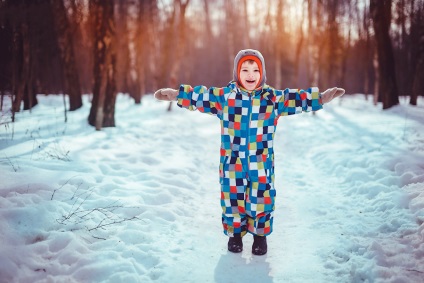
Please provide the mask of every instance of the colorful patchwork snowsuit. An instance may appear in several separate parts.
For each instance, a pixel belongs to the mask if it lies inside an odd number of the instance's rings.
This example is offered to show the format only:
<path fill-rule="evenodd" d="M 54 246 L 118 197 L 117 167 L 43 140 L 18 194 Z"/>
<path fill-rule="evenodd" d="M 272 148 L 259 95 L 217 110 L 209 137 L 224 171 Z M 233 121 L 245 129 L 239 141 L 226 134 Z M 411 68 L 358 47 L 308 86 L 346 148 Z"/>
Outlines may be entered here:
<path fill-rule="evenodd" d="M 277 90 L 267 85 L 250 93 L 242 89 L 234 82 L 230 82 L 227 87 L 219 88 L 213 87 L 208 89 L 203 86 L 192 87 L 188 85 L 181 85 L 179 89 L 178 106 L 192 111 L 196 110 L 217 116 L 221 122 L 221 154 L 219 167 L 221 190 L 222 221 L 225 234 L 229 236 L 242 236 L 249 232 L 255 235 L 269 235 L 272 231 L 274 204 L 276 194 L 274 186 L 274 163 L 273 140 L 279 116 L 296 114 L 306 111 L 315 111 L 323 108 L 318 88 L 311 88 L 306 91 L 294 89 Z"/>

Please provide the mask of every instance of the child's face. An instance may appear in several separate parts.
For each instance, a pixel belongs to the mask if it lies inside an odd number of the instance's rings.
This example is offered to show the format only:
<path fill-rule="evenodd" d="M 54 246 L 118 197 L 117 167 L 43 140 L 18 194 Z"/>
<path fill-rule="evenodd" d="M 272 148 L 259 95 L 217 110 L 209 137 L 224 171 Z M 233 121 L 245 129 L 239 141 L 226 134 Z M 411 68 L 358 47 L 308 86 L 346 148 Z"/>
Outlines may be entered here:
<path fill-rule="evenodd" d="M 244 61 L 241 66 L 239 77 L 240 81 L 244 87 L 245 88 L 249 91 L 251 91 L 255 89 L 259 82 L 260 78 L 261 77 L 259 68 L 257 63 L 253 61 Z"/>

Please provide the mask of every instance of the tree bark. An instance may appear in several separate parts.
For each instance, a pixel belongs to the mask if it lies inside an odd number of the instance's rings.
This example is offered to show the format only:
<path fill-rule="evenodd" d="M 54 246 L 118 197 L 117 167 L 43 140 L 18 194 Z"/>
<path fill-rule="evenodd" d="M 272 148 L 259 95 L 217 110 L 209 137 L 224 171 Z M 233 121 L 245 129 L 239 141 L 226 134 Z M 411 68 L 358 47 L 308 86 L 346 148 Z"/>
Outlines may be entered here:
<path fill-rule="evenodd" d="M 418 55 L 416 59 L 416 65 L 414 78 L 412 92 L 410 99 L 410 104 L 413 105 L 417 105 L 417 99 L 419 95 L 424 95 L 424 80 L 423 82 L 424 74 L 424 25 L 422 21 L 419 24 L 420 33 L 419 46 Z"/>
<path fill-rule="evenodd" d="M 236 9 L 235 10 L 234 4 L 232 0 L 226 0 L 224 5 L 225 13 L 225 24 L 226 30 L 225 34 L 226 38 L 227 48 L 228 66 L 229 74 L 232 74 L 234 57 L 237 53 L 235 49 L 235 37 L 234 33 L 235 25 L 234 20 L 235 22 L 236 18 L 234 14 Z"/>
<path fill-rule="evenodd" d="M 135 96 L 134 90 L 131 86 L 130 73 L 131 73 L 130 66 L 129 35 L 129 30 L 127 22 L 128 22 L 128 17 L 129 1 L 123 0 L 118 0 L 118 8 L 116 26 L 116 32 L 120 35 L 116 39 L 119 52 L 117 52 L 117 67 L 116 65 L 117 72 L 116 74 L 117 88 L 120 92 L 129 93 L 131 97 Z"/>
<path fill-rule="evenodd" d="M 322 24 L 322 1 L 317 1 L 307 0 L 308 6 L 308 31 L 309 33 L 307 47 L 308 45 L 308 80 L 310 86 L 315 86 L 319 85 L 321 79 L 320 76 L 320 68 L 321 56 L 323 47 L 322 42 L 322 30 L 321 32 Z M 314 9 L 313 3 L 316 3 L 315 12 Z"/>
<path fill-rule="evenodd" d="M 14 52 L 16 55 L 15 60 L 16 66 L 17 64 L 15 81 L 14 82 L 15 98 L 13 102 L 12 110 L 14 113 L 20 111 L 21 105 L 24 98 L 24 94 L 27 84 L 29 78 L 30 66 L 30 50 L 28 24 L 24 21 L 15 31 L 15 39 Z"/>
<path fill-rule="evenodd" d="M 368 100 L 369 89 L 370 83 L 371 70 L 373 70 L 369 67 L 369 63 L 372 57 L 371 46 L 370 32 L 369 15 L 368 8 L 364 8 L 363 15 L 363 28 L 366 34 L 365 41 L 366 42 L 365 47 L 364 66 L 362 70 L 363 70 L 365 74 L 364 85 L 364 89 L 366 100 Z"/>
<path fill-rule="evenodd" d="M 273 30 L 274 38 L 273 47 L 274 59 L 275 66 L 274 64 L 275 79 L 274 84 L 277 89 L 281 89 L 282 87 L 283 76 L 282 72 L 283 60 L 283 54 L 284 50 L 280 46 L 284 46 L 285 24 L 283 17 L 284 13 L 284 0 L 278 0 L 276 5 L 277 5 L 276 11 L 275 22 L 275 29 Z"/>
<path fill-rule="evenodd" d="M 381 100 L 383 104 L 383 109 L 387 109 L 399 103 L 398 94 L 398 89 L 396 79 L 395 65 L 392 44 L 389 33 L 389 30 L 391 22 L 391 0 L 370 0 L 370 13 L 373 20 L 373 24 L 375 33 L 375 38 L 377 46 L 379 81 L 379 89 Z"/>
<path fill-rule="evenodd" d="M 158 29 L 157 20 L 157 0 L 145 0 L 140 2 L 137 4 L 138 10 L 138 17 L 136 22 L 137 26 L 135 30 L 133 41 L 134 43 L 135 55 L 134 53 L 135 59 L 132 63 L 132 67 L 136 75 L 131 83 L 133 91 L 133 97 L 136 104 L 140 104 L 143 96 L 146 92 L 146 87 L 147 77 L 152 74 L 151 78 L 155 78 L 150 81 L 152 85 L 151 87 L 156 90 L 157 78 L 157 69 L 156 64 L 161 61 L 160 55 L 161 56 L 159 40 L 155 37 L 159 32 L 154 29 Z"/>
<path fill-rule="evenodd" d="M 116 97 L 116 84 L 115 80 L 116 64 L 116 57 L 114 45 L 114 31 L 115 31 L 113 14 L 114 4 L 113 0 L 92 0 L 89 5 L 90 13 L 93 19 L 92 25 L 94 34 L 93 55 L 94 60 L 93 73 L 94 78 L 93 93 L 93 98 L 88 121 L 90 125 L 95 126 L 96 130 L 99 130 L 103 127 L 111 127 L 115 126 L 114 112 Z"/>
<path fill-rule="evenodd" d="M 65 7 L 62 0 L 50 0 L 50 2 L 54 11 L 54 19 L 56 30 L 59 49 L 60 49 L 64 76 L 64 85 L 65 87 L 64 92 L 68 94 L 70 103 L 69 110 L 72 111 L 79 109 L 83 105 L 82 100 L 80 82 L 76 64 L 73 41 L 72 34 Z"/>
<path fill-rule="evenodd" d="M 147 43 L 149 38 L 148 35 L 150 27 L 150 24 L 148 20 L 150 9 L 150 1 L 142 1 L 138 3 L 138 15 L 137 26 L 134 38 L 135 58 L 135 62 L 134 69 L 136 73 L 133 85 L 134 92 L 132 96 L 134 99 L 135 104 L 141 104 L 142 95 L 145 91 L 145 66 L 148 59 L 146 55 Z"/>
<path fill-rule="evenodd" d="M 186 10 L 190 0 L 186 0 L 183 3 L 182 0 L 176 0 L 175 4 L 178 4 L 178 12 L 179 10 L 178 16 L 176 28 L 177 28 L 176 46 L 174 46 L 175 50 L 175 56 L 174 61 L 171 68 L 170 75 L 170 79 L 169 77 L 171 87 L 175 88 L 177 84 L 178 79 L 178 75 L 180 71 L 180 68 L 186 41 L 185 37 L 186 23 L 185 16 Z M 172 107 L 172 103 L 169 103 L 168 109 L 166 110 L 170 111 Z"/>
<path fill-rule="evenodd" d="M 300 85 L 301 83 L 299 77 L 299 73 L 301 61 L 302 49 L 304 48 L 305 44 L 305 38 L 303 29 L 302 25 L 300 25 L 298 30 L 298 34 L 299 38 L 296 44 L 294 62 L 294 76 L 295 80 L 294 81 L 295 85 Z"/>
<path fill-rule="evenodd" d="M 77 0 L 70 0 L 69 3 L 72 13 L 70 16 L 68 13 L 68 20 L 70 24 L 74 46 L 75 60 L 77 69 L 79 74 L 79 78 L 81 93 L 90 93 L 92 90 L 92 85 L 93 79 L 92 75 L 93 67 L 92 48 L 93 41 L 88 31 L 90 30 L 90 20 L 84 20 L 84 8 L 86 5 L 83 1 Z"/>
<path fill-rule="evenodd" d="M 173 57 L 172 52 L 174 47 L 174 43 L 176 39 L 175 30 L 176 19 L 177 17 L 176 12 L 175 5 L 174 5 L 167 18 L 164 23 L 162 44 L 162 54 L 158 58 L 160 61 L 160 67 L 157 73 L 157 78 L 159 87 L 169 86 L 170 77 L 170 73 L 169 69 L 173 63 Z"/>

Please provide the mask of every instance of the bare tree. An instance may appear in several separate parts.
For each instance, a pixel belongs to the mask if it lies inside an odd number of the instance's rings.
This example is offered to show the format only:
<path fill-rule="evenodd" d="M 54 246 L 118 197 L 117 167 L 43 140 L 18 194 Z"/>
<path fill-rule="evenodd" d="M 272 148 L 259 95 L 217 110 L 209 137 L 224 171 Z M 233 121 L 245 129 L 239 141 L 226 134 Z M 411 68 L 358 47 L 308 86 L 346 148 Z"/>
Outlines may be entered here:
<path fill-rule="evenodd" d="M 233 68 L 232 63 L 234 59 L 234 57 L 237 51 L 236 50 L 236 42 L 235 44 L 236 38 L 235 33 L 237 32 L 236 25 L 236 20 L 237 18 L 235 14 L 236 9 L 234 6 L 233 0 L 226 0 L 228 1 L 224 1 L 225 17 L 225 32 L 227 48 L 226 53 L 227 58 L 229 64 L 228 65 L 228 73 L 231 73 Z"/>
<path fill-rule="evenodd" d="M 82 100 L 80 82 L 75 59 L 73 38 L 71 29 L 64 4 L 62 0 L 50 0 L 53 10 L 55 10 L 54 19 L 56 30 L 56 34 L 61 54 L 63 71 L 64 73 L 64 92 L 68 94 L 70 103 L 69 110 L 72 111 L 82 107 Z"/>
<path fill-rule="evenodd" d="M 0 63 L 2 67 L 0 69 L 0 90 L 1 96 L 0 111 L 3 110 L 4 96 L 6 96 L 6 93 L 11 93 L 12 83 L 12 78 L 11 71 L 13 66 L 12 62 L 13 38 L 13 29 L 12 24 L 5 12 L 5 7 L 7 3 L 2 2 L 4 3 L 0 3 L 0 42 L 3 42 L 0 45 Z"/>
<path fill-rule="evenodd" d="M 116 76 L 117 88 L 120 92 L 127 93 L 134 97 L 132 85 L 130 78 L 130 52 L 129 47 L 130 43 L 129 39 L 128 16 L 129 5 L 129 1 L 123 0 L 117 0 L 117 12 L 115 17 L 116 23 L 116 32 L 120 35 L 115 38 L 118 52 L 117 51 Z"/>
<path fill-rule="evenodd" d="M 12 57 L 13 73 L 12 92 L 14 95 L 12 110 L 12 122 L 15 118 L 15 113 L 20 111 L 22 102 L 26 96 L 27 106 L 23 109 L 31 109 L 33 102 L 33 96 L 28 97 L 28 93 L 32 93 L 32 85 L 28 85 L 31 81 L 31 65 L 30 32 L 29 17 L 27 17 L 29 12 L 24 3 L 8 2 L 11 11 L 21 11 L 21 15 L 17 17 L 13 20 L 13 46 Z"/>
<path fill-rule="evenodd" d="M 190 0 L 184 0 L 186 1 L 179 0 L 175 0 L 175 4 L 178 11 L 177 15 L 176 28 L 177 32 L 176 35 L 176 39 L 174 47 L 174 51 L 173 53 L 175 57 L 172 65 L 170 69 L 170 80 L 174 85 L 177 80 L 178 73 L 180 70 L 181 63 L 186 42 L 186 21 L 185 16 L 188 4 L 190 3 Z"/>
<path fill-rule="evenodd" d="M 363 16 L 361 20 L 359 22 L 359 26 L 362 27 L 363 32 L 359 34 L 361 34 L 365 33 L 365 36 L 363 36 L 365 42 L 363 62 L 364 62 L 363 66 L 361 69 L 365 75 L 364 76 L 363 84 L 363 88 L 366 98 L 367 99 L 368 99 L 369 89 L 370 78 L 371 74 L 370 73 L 369 62 L 372 61 L 371 59 L 373 55 L 372 51 L 371 42 L 370 30 L 371 28 L 369 16 L 369 8 L 364 6 L 363 11 Z M 358 8 L 358 17 L 360 14 L 360 12 Z M 358 3 L 355 4 L 358 6 Z"/>
<path fill-rule="evenodd" d="M 88 15 L 85 18 L 85 5 L 88 5 L 81 0 L 69 0 L 68 14 L 68 18 L 71 27 L 74 46 L 74 50 L 77 69 L 79 74 L 79 78 L 81 90 L 82 93 L 91 93 L 92 89 L 93 73 L 92 41 L 90 31 L 90 23 Z"/>
<path fill-rule="evenodd" d="M 306 18 L 306 13 L 304 7 L 305 6 L 307 7 L 307 2 L 306 5 L 305 4 L 305 0 L 302 4 L 302 19 L 297 29 L 297 33 L 298 39 L 296 43 L 295 51 L 294 64 L 294 74 L 295 82 L 294 80 L 295 85 L 300 85 L 300 81 L 299 76 L 300 71 L 301 57 L 303 52 L 302 51 L 305 46 L 305 43 L 307 39 L 305 38 L 304 25 L 303 21 L 304 22 Z"/>
<path fill-rule="evenodd" d="M 396 79 L 395 65 L 392 44 L 389 33 L 389 30 L 391 22 L 391 0 L 370 0 L 370 12 L 373 22 L 377 47 L 379 82 L 379 92 L 383 105 L 383 109 L 387 109 L 399 103 L 398 94 L 398 89 Z"/>
<path fill-rule="evenodd" d="M 115 121 L 114 117 L 116 96 L 116 84 L 115 80 L 116 66 L 116 56 L 114 42 L 115 31 L 114 18 L 114 0 L 91 0 L 89 6 L 90 13 L 92 17 L 92 22 L 94 41 L 93 48 L 94 68 L 93 72 L 94 79 L 92 104 L 88 120 L 90 125 L 95 126 L 96 130 L 100 130 L 103 127 L 115 127 Z"/>
<path fill-rule="evenodd" d="M 412 92 L 410 100 L 410 105 L 417 105 L 417 99 L 419 95 L 424 95 L 424 79 L 423 81 L 424 75 L 424 0 L 417 9 L 417 13 L 414 19 L 414 23 L 417 27 L 417 33 L 419 37 L 417 47 L 418 45 L 417 55 L 415 58 L 416 62 L 415 73 L 413 80 L 413 85 Z"/>
<path fill-rule="evenodd" d="M 277 5 L 275 21 L 275 27 L 273 31 L 274 35 L 274 44 L 273 53 L 275 60 L 275 64 L 274 68 L 275 74 L 275 79 L 274 84 L 277 89 L 282 89 L 282 76 L 283 58 L 285 50 L 286 49 L 281 47 L 284 46 L 285 29 L 283 17 L 284 13 L 283 12 L 285 4 L 283 0 L 278 0 Z"/>
<path fill-rule="evenodd" d="M 134 44 L 135 53 L 134 55 L 135 59 L 133 68 L 136 75 L 133 82 L 134 88 L 134 93 L 132 94 L 136 104 L 140 104 L 142 97 L 146 92 L 146 81 L 149 73 L 156 74 L 155 64 L 151 64 L 152 61 L 156 61 L 159 55 L 155 47 L 157 43 L 153 41 L 153 31 L 154 27 L 157 22 L 156 16 L 157 12 L 157 5 L 156 0 L 150 0 L 148 1 L 141 1 L 138 5 L 138 11 L 136 23 L 136 27 L 133 40 Z"/>
<path fill-rule="evenodd" d="M 316 1 L 308 0 L 308 29 L 309 33 L 308 42 L 308 72 L 309 84 L 315 86 L 319 84 L 320 80 L 320 70 L 321 60 L 323 48 L 323 42 L 322 38 L 323 34 L 322 30 L 322 21 L 323 5 L 322 1 Z"/>

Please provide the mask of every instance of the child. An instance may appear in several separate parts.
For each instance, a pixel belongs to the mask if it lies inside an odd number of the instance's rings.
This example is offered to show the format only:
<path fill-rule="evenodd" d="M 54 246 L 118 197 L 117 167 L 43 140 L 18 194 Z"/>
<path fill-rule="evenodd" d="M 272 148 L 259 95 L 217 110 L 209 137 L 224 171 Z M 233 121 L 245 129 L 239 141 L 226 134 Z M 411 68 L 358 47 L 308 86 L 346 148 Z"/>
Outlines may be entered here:
<path fill-rule="evenodd" d="M 320 110 L 323 104 L 329 102 L 334 98 L 344 94 L 344 89 L 338 88 L 331 88 L 320 94 L 317 87 L 310 88 L 306 91 L 294 89 L 277 90 L 265 84 L 266 80 L 265 60 L 259 51 L 251 49 L 239 51 L 234 60 L 233 79 L 227 86 L 222 88 L 198 86 L 181 85 L 178 90 L 167 88 L 156 91 L 154 95 L 157 100 L 178 101 L 179 107 L 215 115 L 221 120 L 221 136 L 220 163 L 219 167 L 221 190 L 222 221 L 224 233 L 229 236 L 228 247 L 229 252 L 240 253 L 243 248 L 242 237 L 248 232 L 253 234 L 254 240 L 252 247 L 252 253 L 256 255 L 263 255 L 267 253 L 267 247 L 266 236 L 272 233 L 274 203 L 276 194 L 274 186 L 274 164 L 273 139 L 279 117 L 304 112 Z"/>

